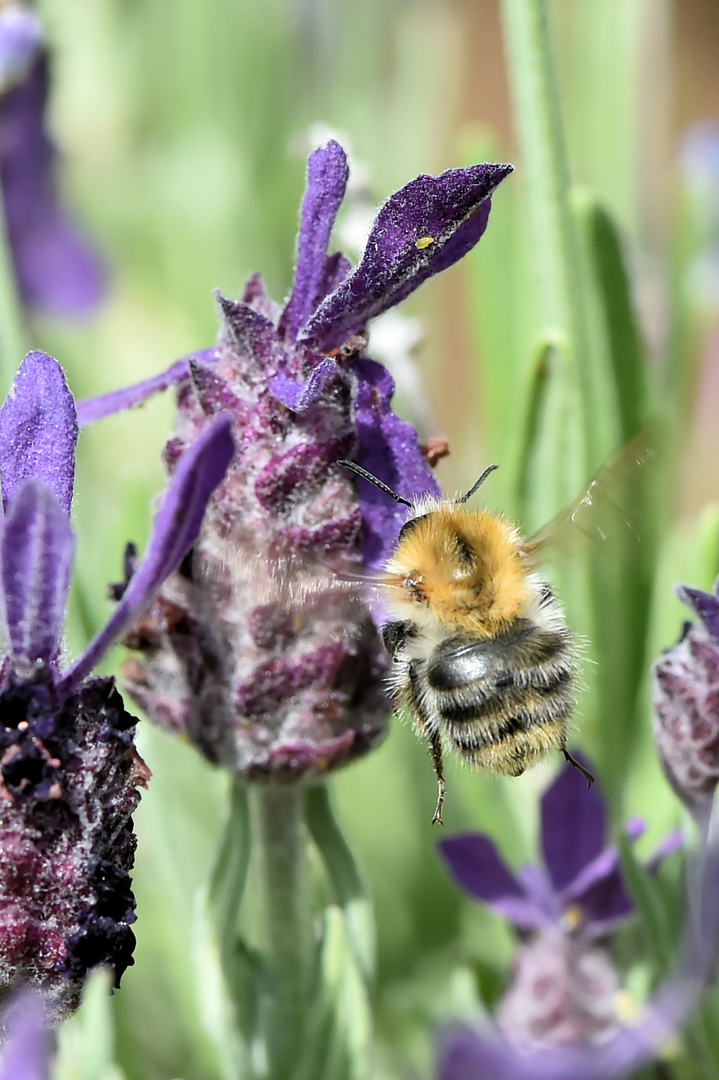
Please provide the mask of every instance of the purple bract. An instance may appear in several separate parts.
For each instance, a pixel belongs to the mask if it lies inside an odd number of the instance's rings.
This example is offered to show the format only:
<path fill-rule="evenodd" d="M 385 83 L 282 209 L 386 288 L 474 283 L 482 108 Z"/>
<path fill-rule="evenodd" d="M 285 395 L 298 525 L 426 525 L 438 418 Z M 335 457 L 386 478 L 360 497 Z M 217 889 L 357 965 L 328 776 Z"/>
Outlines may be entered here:
<path fill-rule="evenodd" d="M 23 79 L 0 96 L 0 175 L 8 232 L 20 297 L 27 308 L 51 314 L 82 316 L 92 311 L 100 300 L 104 289 L 103 275 L 98 258 L 60 203 L 57 187 L 57 153 L 46 132 L 45 123 L 49 89 L 49 59 L 42 49 Z"/>
<path fill-rule="evenodd" d="M 4 1003 L 0 1015 L 0 1080 L 48 1080 L 50 1072 L 50 1043 L 47 1012 L 42 998 L 35 993 L 25 992 Z"/>
<path fill-rule="evenodd" d="M 178 385 L 178 435 L 167 444 L 164 458 L 171 472 L 179 455 L 195 442 L 219 410 L 232 412 L 238 450 L 233 466 L 217 494 L 194 553 L 169 580 L 127 642 L 141 654 L 124 670 L 129 692 L 157 723 L 188 737 L 210 759 L 249 779 L 289 779 L 321 774 L 369 750 L 384 734 L 388 707 L 381 683 L 387 662 L 367 603 L 343 583 L 364 568 L 383 565 L 405 520 L 401 507 L 361 480 L 358 485 L 337 463 L 343 458 L 355 459 L 405 496 L 439 491 L 411 426 L 392 413 L 393 382 L 385 370 L 364 355 L 368 322 L 465 254 L 486 229 L 491 194 L 512 166 L 481 165 L 418 178 L 391 197 L 379 212 L 360 263 L 355 269 L 341 253 L 327 254 L 330 237 L 349 173 L 344 150 L 334 141 L 311 155 L 300 224 L 295 281 L 284 310 L 270 300 L 259 277 L 252 277 L 239 302 L 219 298 L 222 326 L 217 347 L 185 358 L 160 377 L 80 406 L 81 423 L 133 405 L 173 382 Z"/>
<path fill-rule="evenodd" d="M 38 15 L 22 3 L 15 3 L 11 1 L 0 8 L 0 93 L 13 85 L 24 77 L 42 45 L 44 36 L 42 24 Z"/>
<path fill-rule="evenodd" d="M 654 736 L 659 756 L 672 787 L 700 823 L 705 824 L 710 813 L 719 775 L 719 596 L 683 586 L 677 590 L 680 597 L 700 619 L 698 625 L 686 625 L 682 638 L 655 663 L 653 671 Z"/>
<path fill-rule="evenodd" d="M 7 652 L 0 662 L 0 989 L 30 983 L 46 992 L 54 1015 L 63 1015 L 76 1006 L 87 970 L 102 962 L 114 970 L 116 982 L 132 959 L 134 907 L 130 878 L 135 846 L 131 817 L 150 774 L 134 747 L 135 718 L 126 711 L 112 678 L 87 678 L 112 643 L 138 617 L 154 591 L 196 540 L 205 504 L 225 472 L 234 451 L 229 417 L 218 417 L 180 461 L 156 519 L 148 550 L 110 621 L 68 671 L 61 668 L 62 632 L 75 544 L 70 518 L 78 427 L 74 401 L 58 364 L 44 353 L 28 354 L 0 413 L 0 465 L 4 519 L 0 549 L 0 569 Z"/>

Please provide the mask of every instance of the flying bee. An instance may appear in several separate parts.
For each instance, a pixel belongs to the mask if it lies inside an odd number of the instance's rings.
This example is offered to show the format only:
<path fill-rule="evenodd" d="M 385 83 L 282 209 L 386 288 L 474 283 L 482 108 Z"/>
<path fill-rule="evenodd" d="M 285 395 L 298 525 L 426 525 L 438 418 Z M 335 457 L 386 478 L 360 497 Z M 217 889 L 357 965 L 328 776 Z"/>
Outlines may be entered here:
<path fill-rule="evenodd" d="M 409 709 L 416 732 L 427 741 L 438 784 L 438 796 L 433 821 L 441 823 L 446 791 L 443 768 L 443 745 L 456 751 L 470 766 L 496 774 L 519 776 L 554 750 L 558 751 L 592 783 L 593 778 L 567 751 L 568 722 L 574 708 L 578 667 L 577 646 L 555 594 L 535 569 L 533 556 L 543 547 L 551 530 L 547 528 L 526 541 L 508 519 L 482 508 L 470 508 L 465 505 L 497 466 L 489 466 L 465 495 L 454 500 L 424 496 L 413 502 L 403 498 L 354 462 L 342 461 L 343 465 L 410 509 L 393 553 L 375 583 L 384 588 L 391 619 L 383 628 L 384 643 L 393 660 L 389 688 L 396 707 Z M 559 518 L 574 523 L 595 501 L 597 481 Z"/>

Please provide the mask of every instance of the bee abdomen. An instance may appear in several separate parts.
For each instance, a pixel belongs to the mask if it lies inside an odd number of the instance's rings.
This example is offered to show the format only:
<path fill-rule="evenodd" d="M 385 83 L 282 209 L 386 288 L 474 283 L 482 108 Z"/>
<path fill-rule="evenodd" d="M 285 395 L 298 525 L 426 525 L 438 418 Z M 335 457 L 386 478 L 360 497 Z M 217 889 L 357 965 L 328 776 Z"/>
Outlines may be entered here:
<path fill-rule="evenodd" d="M 426 692 L 448 738 L 461 755 L 472 764 L 493 772 L 518 775 L 545 755 L 548 750 L 562 748 L 565 742 L 567 720 L 573 710 L 576 663 L 573 644 L 566 629 L 546 630 L 527 620 L 519 620 L 510 632 L 488 641 L 453 638 L 442 642 L 434 651 L 426 666 Z"/>

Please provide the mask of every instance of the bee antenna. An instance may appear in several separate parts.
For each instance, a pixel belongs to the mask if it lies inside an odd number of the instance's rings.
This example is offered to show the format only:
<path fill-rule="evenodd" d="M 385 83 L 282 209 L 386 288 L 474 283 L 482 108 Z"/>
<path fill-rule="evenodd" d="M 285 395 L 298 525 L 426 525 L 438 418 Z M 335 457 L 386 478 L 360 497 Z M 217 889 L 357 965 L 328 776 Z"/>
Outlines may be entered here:
<path fill-rule="evenodd" d="M 369 482 L 398 502 L 411 508 L 412 503 L 397 494 L 381 481 L 362 467 L 353 462 L 346 460 L 339 460 L 338 464 L 352 471 Z"/>
<path fill-rule="evenodd" d="M 480 476 L 475 483 L 465 495 L 460 498 L 455 500 L 455 503 L 463 503 L 467 502 L 483 483 L 492 472 L 498 468 L 498 465 L 492 464 L 487 467 Z"/>

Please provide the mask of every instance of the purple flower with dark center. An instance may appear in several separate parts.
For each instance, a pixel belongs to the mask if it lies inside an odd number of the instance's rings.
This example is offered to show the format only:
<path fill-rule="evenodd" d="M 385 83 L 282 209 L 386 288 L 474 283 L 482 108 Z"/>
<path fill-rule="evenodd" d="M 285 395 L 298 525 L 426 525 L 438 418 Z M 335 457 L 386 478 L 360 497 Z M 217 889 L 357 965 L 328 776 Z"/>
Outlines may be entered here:
<path fill-rule="evenodd" d="M 132 959 L 134 907 L 130 876 L 135 846 L 131 817 L 150 774 L 134 747 L 135 718 L 126 711 L 113 679 L 89 676 L 114 641 L 126 630 L 196 539 L 207 500 L 224 475 L 234 450 L 229 417 L 217 416 L 179 462 L 158 513 L 146 553 L 108 624 L 67 670 L 61 663 L 62 631 L 75 544 L 70 518 L 78 427 L 74 402 L 58 363 L 38 351 L 26 356 L 0 414 L 0 466 L 4 520 L 0 542 L 0 580 L 5 620 L 6 653 L 0 662 L 0 990 L 28 983 L 42 989 L 57 1017 L 76 1007 L 86 972 L 99 963 L 114 968 L 116 983 Z"/>
<path fill-rule="evenodd" d="M 27 308 L 52 314 L 79 316 L 87 315 L 100 301 L 104 289 L 103 274 L 96 254 L 61 205 L 57 187 L 57 152 L 49 138 L 45 126 L 49 89 L 49 64 L 47 52 L 41 49 L 23 80 L 0 95 L 0 181 L 4 200 L 8 234 L 20 296 Z M 3 28 L 0 24 L 0 54 Z"/>
<path fill-rule="evenodd" d="M 459 836 L 440 842 L 440 848 L 458 882 L 475 897 L 489 904 L 522 931 L 568 930 L 587 939 L 594 939 L 611 931 L 634 910 L 622 880 L 619 851 L 616 846 L 606 847 L 607 822 L 603 800 L 597 783 L 589 787 L 575 768 L 567 765 L 541 799 L 541 843 L 544 867 L 524 866 L 516 876 L 503 862 L 491 840 L 482 834 Z M 681 845 L 681 835 L 675 832 L 667 838 L 650 862 L 650 867 L 655 868 L 663 858 Z M 646 825 L 636 818 L 625 825 L 626 836 L 632 841 L 641 835 Z"/>
<path fill-rule="evenodd" d="M 491 194 L 512 167 L 486 164 L 415 179 L 390 198 L 379 211 L 361 261 L 354 269 L 341 253 L 328 254 L 330 235 L 347 186 L 348 168 L 343 149 L 333 140 L 310 156 L 307 188 L 302 208 L 294 285 L 284 309 L 269 300 L 259 277 L 251 278 L 239 303 L 221 298 L 222 327 L 217 347 L 183 359 L 160 377 L 80 406 L 82 423 L 134 405 L 171 384 L 178 384 L 178 434 L 164 449 L 169 469 L 220 409 L 232 412 L 238 449 L 234 464 L 219 491 L 194 554 L 166 584 L 146 618 L 127 640 L 141 655 L 124 670 L 129 692 L 157 723 L 188 736 L 208 758 L 249 779 L 289 779 L 323 773 L 368 751 L 384 734 L 388 707 L 381 682 L 387 663 L 367 603 L 345 584 L 365 567 L 381 566 L 395 543 L 405 516 L 398 505 L 364 481 L 356 482 L 337 464 L 340 458 L 356 460 L 402 494 L 439 493 L 413 429 L 392 412 L 393 381 L 384 368 L 364 355 L 368 323 L 470 250 L 487 226 Z"/>
<path fill-rule="evenodd" d="M 478 845 L 463 837 L 440 845 L 460 883 L 504 914 L 521 930 L 523 940 L 516 956 L 512 982 L 499 1003 L 495 1022 L 485 1022 L 479 1028 L 459 1027 L 445 1031 L 439 1055 L 437 1080 L 620 1080 L 663 1055 L 679 1027 L 687 1021 L 714 976 L 719 928 L 719 850 L 715 841 L 703 850 L 696 872 L 689 877 L 691 895 L 681 963 L 646 1004 L 623 1009 L 619 975 L 609 955 L 597 946 L 596 937 L 615 926 L 633 910 L 621 881 L 615 848 L 601 850 L 604 839 L 604 812 L 596 788 L 586 791 L 579 778 L 567 767 L 547 793 L 542 807 L 542 834 L 546 871 L 516 876 L 504 867 L 489 841 Z M 678 834 L 670 835 L 650 862 L 650 871 L 681 843 Z M 540 878 L 553 897 L 550 903 L 536 884 Z M 627 830 L 631 838 L 637 833 L 637 825 Z M 578 781 L 574 792 L 567 781 Z"/>
<path fill-rule="evenodd" d="M 47 1016 L 43 1001 L 38 995 L 26 992 L 13 998 L 5 1004 L 0 1014 L 0 1080 L 48 1080 L 50 1051 L 47 1029 Z"/>
<path fill-rule="evenodd" d="M 701 824 L 707 824 L 719 775 L 719 596 L 681 585 L 677 590 L 679 597 L 701 620 L 696 625 L 686 624 L 680 641 L 662 655 L 653 668 L 654 739 L 665 773 L 675 792 Z"/>
<path fill-rule="evenodd" d="M 510 1035 L 506 1021 L 518 1022 L 509 1009 L 505 1012 L 505 1031 L 492 1024 L 486 1024 L 480 1029 L 457 1027 L 444 1033 L 439 1055 L 437 1080 L 619 1080 L 633 1075 L 652 1061 L 661 1060 L 676 1044 L 676 1032 L 687 1022 L 715 975 L 719 913 L 716 897 L 719 890 L 719 850 L 715 840 L 702 854 L 697 874 L 690 879 L 689 910 L 681 959 L 676 971 L 662 983 L 645 1005 L 637 1007 L 634 1021 L 613 1025 L 602 1019 L 602 1006 L 607 1000 L 614 976 L 595 958 L 584 958 L 582 977 L 586 994 L 583 1001 L 575 1002 L 575 1016 L 582 1006 L 590 1009 L 594 1024 L 600 1022 L 599 1039 L 575 1045 L 528 1046 L 524 1039 L 514 1039 L 514 1026 Z M 557 967 L 556 956 L 545 959 L 551 979 Z M 519 1027 L 520 1036 L 526 1034 L 526 1027 Z"/>
<path fill-rule="evenodd" d="M 541 811 L 541 843 L 545 867 L 526 866 L 516 875 L 505 866 L 490 839 L 477 833 L 441 841 L 440 848 L 458 882 L 477 898 L 489 904 L 516 926 L 526 940 L 516 955 L 513 982 L 499 1005 L 498 1025 L 514 1043 L 544 1046 L 584 1044 L 608 1037 L 618 1026 L 614 1001 L 620 979 L 609 956 L 594 943 L 615 928 L 635 910 L 621 878 L 619 848 L 606 846 L 606 815 L 598 784 L 588 788 L 584 779 L 571 765 L 567 765 L 543 796 Z M 654 871 L 662 859 L 681 845 L 681 834 L 670 834 L 648 865 Z M 644 831 L 644 824 L 636 819 L 624 828 L 632 841 Z"/>

